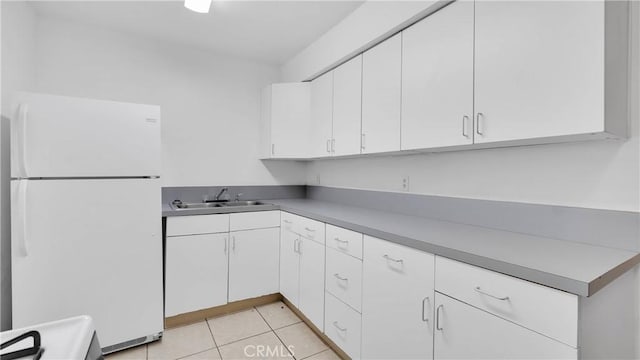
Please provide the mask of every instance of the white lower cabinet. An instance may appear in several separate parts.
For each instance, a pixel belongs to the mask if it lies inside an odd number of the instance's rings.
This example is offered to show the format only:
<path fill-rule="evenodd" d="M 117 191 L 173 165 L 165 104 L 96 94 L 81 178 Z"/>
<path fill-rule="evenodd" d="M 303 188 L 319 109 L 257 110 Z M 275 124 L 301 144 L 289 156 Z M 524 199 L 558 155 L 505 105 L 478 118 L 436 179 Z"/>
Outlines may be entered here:
<path fill-rule="evenodd" d="M 280 229 L 276 228 L 236 231 L 230 233 L 229 270 L 229 302 L 271 294 L 279 292 L 279 245 Z"/>
<path fill-rule="evenodd" d="M 299 302 L 299 283 L 300 279 L 299 266 L 299 258 L 297 250 L 299 235 L 283 228 L 281 233 L 280 252 L 280 293 L 293 304 L 297 306 Z"/>
<path fill-rule="evenodd" d="M 434 270 L 434 255 L 364 235 L 364 248 L 362 302 L 362 357 L 368 359 L 372 358 L 385 359 L 432 359 L 433 353 Z"/>
<path fill-rule="evenodd" d="M 359 359 L 361 355 L 361 314 L 356 311 L 329 293 L 327 291 L 325 299 L 325 334 L 348 355 L 354 359 Z"/>
<path fill-rule="evenodd" d="M 314 241 L 302 238 L 298 247 L 298 251 L 300 258 L 300 267 L 299 276 L 300 284 L 298 309 L 321 330 L 323 330 L 324 320 L 324 286 L 325 278 L 324 274 L 325 264 L 325 250 L 324 246 Z"/>
<path fill-rule="evenodd" d="M 166 240 L 165 307 L 165 316 L 171 316 L 226 304 L 227 300 L 227 279 L 228 264 L 227 260 L 228 238 L 227 233 L 181 236 L 170 236 Z"/>
<path fill-rule="evenodd" d="M 283 230 L 281 235 L 280 258 L 280 293 L 295 306 L 321 331 L 324 327 L 324 280 L 325 258 L 324 235 L 324 223 L 317 223 L 323 225 L 312 228 L 308 227 L 314 235 L 314 241 L 290 230 Z M 291 228 L 295 229 L 304 228 L 299 222 L 307 219 L 295 216 L 284 219 L 290 222 Z M 322 234 L 320 239 L 318 233 Z"/>
<path fill-rule="evenodd" d="M 436 309 L 434 345 L 434 359 L 577 359 L 577 349 L 573 348 L 558 341 L 542 335 L 506 320 L 442 294 L 436 293 Z"/>

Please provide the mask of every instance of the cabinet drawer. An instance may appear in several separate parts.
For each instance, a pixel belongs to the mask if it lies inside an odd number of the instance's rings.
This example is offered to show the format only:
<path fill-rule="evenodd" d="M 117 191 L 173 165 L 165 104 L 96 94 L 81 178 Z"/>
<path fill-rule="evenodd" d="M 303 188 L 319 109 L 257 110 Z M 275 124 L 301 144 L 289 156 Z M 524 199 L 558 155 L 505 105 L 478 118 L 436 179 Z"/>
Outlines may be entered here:
<path fill-rule="evenodd" d="M 297 223 L 296 219 L 300 217 L 293 214 L 282 211 L 281 212 L 281 230 L 287 230 L 296 233 L 300 232 L 294 227 Z"/>
<path fill-rule="evenodd" d="M 214 215 L 193 215 L 189 216 L 167 217 L 167 236 L 173 236 L 199 234 L 229 232 L 229 214 L 216 214 Z"/>
<path fill-rule="evenodd" d="M 230 231 L 255 229 L 276 227 L 280 226 L 280 211 L 260 211 L 258 212 L 250 212 L 234 213 L 230 214 Z"/>
<path fill-rule="evenodd" d="M 362 259 L 362 248 L 363 234 L 328 224 L 326 226 L 326 244 L 327 246 L 360 259 Z"/>
<path fill-rule="evenodd" d="M 362 264 L 361 260 L 355 258 L 327 247 L 326 254 L 326 267 L 325 282 L 326 290 L 359 312 L 361 311 L 362 289 Z"/>
<path fill-rule="evenodd" d="M 578 296 L 477 267 L 441 257 L 436 257 L 436 278 L 435 287 L 437 291 L 474 306 L 574 347 L 577 347 L 578 315 Z"/>
<path fill-rule="evenodd" d="M 308 218 L 300 217 L 300 221 L 299 234 L 304 237 L 308 239 L 316 241 L 324 245 L 325 243 L 325 223 L 314 220 Z"/>
<path fill-rule="evenodd" d="M 329 293 L 325 293 L 325 334 L 332 340 L 348 355 L 353 359 L 360 359 L 361 337 L 361 315 Z"/>

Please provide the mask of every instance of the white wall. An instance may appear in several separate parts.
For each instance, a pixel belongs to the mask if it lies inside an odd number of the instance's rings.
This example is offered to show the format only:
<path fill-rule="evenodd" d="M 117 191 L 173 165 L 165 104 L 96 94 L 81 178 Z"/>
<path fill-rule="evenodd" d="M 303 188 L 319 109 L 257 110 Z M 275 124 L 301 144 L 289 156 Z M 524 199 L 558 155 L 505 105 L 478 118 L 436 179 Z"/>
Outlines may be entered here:
<path fill-rule="evenodd" d="M 305 180 L 305 165 L 300 163 L 276 162 L 262 162 L 258 160 L 260 90 L 264 85 L 279 81 L 279 70 L 275 67 L 170 43 L 161 42 L 97 27 L 40 16 L 37 23 L 36 89 L 41 92 L 160 105 L 162 110 L 163 186 L 186 186 L 303 184 Z"/>
<path fill-rule="evenodd" d="M 10 234 L 9 181 L 10 176 L 9 161 L 9 122 L 10 96 L 13 91 L 31 88 L 34 84 L 35 74 L 33 63 L 35 48 L 35 18 L 29 7 L 23 2 L 7 2 L 3 1 L 0 6 L 1 12 L 1 51 L 0 81 L 1 85 L 0 153 L 0 262 L 1 266 L 0 293 L 0 330 L 10 329 L 11 296 L 10 287 L 11 276 L 10 267 Z"/>
<path fill-rule="evenodd" d="M 434 1 L 423 0 L 417 1 L 368 1 L 363 4 L 317 40 L 284 64 L 282 68 L 282 77 L 285 82 L 301 81 L 310 79 L 325 71 L 334 64 L 344 61 L 368 47 L 387 37 L 389 33 L 400 30 L 408 24 L 425 15 L 441 5 Z"/>

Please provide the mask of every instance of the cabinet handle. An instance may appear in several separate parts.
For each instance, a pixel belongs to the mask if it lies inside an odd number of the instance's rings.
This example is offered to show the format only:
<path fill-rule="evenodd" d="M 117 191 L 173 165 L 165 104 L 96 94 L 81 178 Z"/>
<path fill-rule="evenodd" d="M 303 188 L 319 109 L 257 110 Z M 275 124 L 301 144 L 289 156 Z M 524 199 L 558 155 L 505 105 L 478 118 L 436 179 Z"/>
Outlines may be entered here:
<path fill-rule="evenodd" d="M 386 254 L 382 256 L 384 257 L 384 258 L 389 261 L 393 261 L 394 262 L 403 264 L 403 260 L 401 259 L 396 259 L 392 258 Z"/>
<path fill-rule="evenodd" d="M 476 286 L 475 289 L 475 291 L 483 295 L 485 295 L 498 300 L 505 301 L 509 300 L 509 296 L 500 297 L 498 296 L 493 295 L 484 291 L 478 286 Z"/>
<path fill-rule="evenodd" d="M 422 321 L 427 322 L 428 322 L 428 318 L 425 317 L 425 302 L 430 302 L 429 299 L 428 295 L 427 298 L 426 296 L 422 301 Z"/>
<path fill-rule="evenodd" d="M 227 254 L 228 247 L 227 242 L 228 242 L 228 238 L 226 237 L 224 237 L 224 253 Z"/>
<path fill-rule="evenodd" d="M 291 224 L 291 221 L 284 219 L 283 222 L 287 224 Z"/>
<path fill-rule="evenodd" d="M 462 135 L 467 138 L 469 137 L 467 130 L 467 125 L 469 118 L 469 116 L 465 115 L 462 118 Z"/>
<path fill-rule="evenodd" d="M 476 133 L 479 135 L 484 135 L 483 130 L 481 125 L 481 121 L 485 118 L 484 117 L 483 113 L 479 112 L 478 112 L 476 116 Z"/>
<path fill-rule="evenodd" d="M 331 153 L 335 153 L 335 139 L 331 139 Z"/>
<path fill-rule="evenodd" d="M 331 141 L 332 140 L 328 139 L 326 141 L 326 149 L 327 153 L 330 153 L 331 152 L 330 145 Z"/>
<path fill-rule="evenodd" d="M 301 249 L 302 240 L 300 239 L 298 239 L 298 254 L 302 254 Z"/>
<path fill-rule="evenodd" d="M 438 306 L 436 312 L 436 330 L 438 330 L 442 331 L 443 329 L 440 325 L 440 309 L 444 307 L 443 306 L 442 304 Z"/>
<path fill-rule="evenodd" d="M 337 273 L 336 274 L 335 272 L 334 277 L 337 279 L 341 281 L 348 282 L 348 278 L 342 277 Z"/>
<path fill-rule="evenodd" d="M 232 249 L 235 253 L 235 249 L 236 241 L 235 236 L 232 236 Z"/>
<path fill-rule="evenodd" d="M 349 241 L 347 240 L 342 240 L 337 237 L 335 237 L 334 239 L 337 243 L 338 241 L 337 247 L 345 250 L 348 249 L 348 245 Z M 341 244 L 344 244 L 344 246 L 339 245 Z"/>
<path fill-rule="evenodd" d="M 293 247 L 293 251 L 296 253 L 298 253 L 297 247 L 299 239 L 295 239 L 294 242 Z"/>
<path fill-rule="evenodd" d="M 347 328 L 343 328 L 339 325 L 338 321 L 334 321 L 333 323 L 334 327 L 335 327 L 339 330 L 343 332 L 346 332 L 347 330 Z"/>
<path fill-rule="evenodd" d="M 271 154 L 274 155 L 275 153 L 275 144 L 272 143 L 271 150 Z"/>
<path fill-rule="evenodd" d="M 313 229 L 310 229 L 312 228 L 305 227 L 305 231 L 306 230 L 310 232 L 314 232 L 317 230 Z"/>
<path fill-rule="evenodd" d="M 365 142 L 365 133 L 362 133 L 361 136 L 361 149 L 364 150 L 365 150 L 366 147 Z"/>

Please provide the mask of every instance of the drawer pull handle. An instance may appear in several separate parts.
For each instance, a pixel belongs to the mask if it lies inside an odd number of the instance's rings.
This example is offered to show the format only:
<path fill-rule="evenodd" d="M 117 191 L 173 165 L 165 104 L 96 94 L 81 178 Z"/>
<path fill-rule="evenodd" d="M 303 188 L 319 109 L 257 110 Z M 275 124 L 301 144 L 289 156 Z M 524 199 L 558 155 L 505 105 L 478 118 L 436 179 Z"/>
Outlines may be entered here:
<path fill-rule="evenodd" d="M 310 232 L 314 232 L 317 230 L 313 229 L 310 229 L 312 228 L 305 227 L 305 231 L 306 230 Z"/>
<path fill-rule="evenodd" d="M 337 273 L 335 273 L 334 276 L 337 279 L 343 281 L 348 282 L 348 278 L 342 277 Z"/>
<path fill-rule="evenodd" d="M 478 286 L 476 286 L 475 289 L 475 291 L 479 293 L 490 297 L 499 300 L 504 301 L 509 300 L 509 296 L 500 297 L 498 296 L 493 295 L 484 291 Z"/>
<path fill-rule="evenodd" d="M 349 241 L 347 240 L 342 240 L 337 237 L 333 239 L 337 242 L 338 242 L 337 247 L 344 250 L 348 249 L 348 245 Z M 341 244 L 344 244 L 342 247 Z"/>
<path fill-rule="evenodd" d="M 442 331 L 443 329 L 440 325 L 440 311 L 442 307 L 443 309 L 443 305 L 442 304 L 438 306 L 436 310 L 436 330 Z"/>
<path fill-rule="evenodd" d="M 428 319 L 429 318 L 425 317 L 425 302 L 430 302 L 429 299 L 428 295 L 427 297 L 426 296 L 422 301 L 422 321 L 423 321 L 428 323 Z"/>
<path fill-rule="evenodd" d="M 343 332 L 346 332 L 347 330 L 347 328 L 342 328 L 338 323 L 338 321 L 334 321 L 333 323 L 334 327 L 335 327 L 339 330 Z"/>
<path fill-rule="evenodd" d="M 398 263 L 403 263 L 403 260 L 401 259 L 396 259 L 392 258 L 386 254 L 382 256 L 386 259 L 386 260 L 391 261 Z"/>
<path fill-rule="evenodd" d="M 283 222 L 289 224 L 291 224 L 291 221 L 284 219 Z"/>

